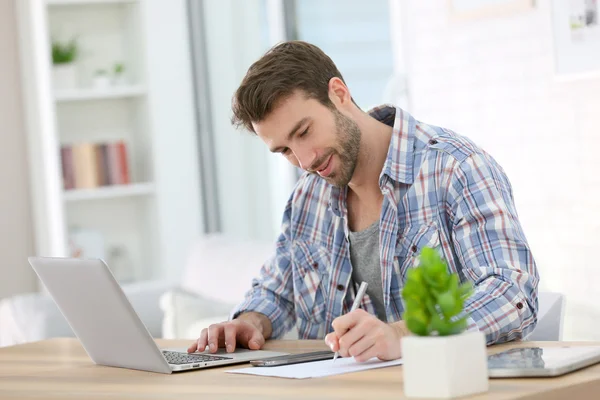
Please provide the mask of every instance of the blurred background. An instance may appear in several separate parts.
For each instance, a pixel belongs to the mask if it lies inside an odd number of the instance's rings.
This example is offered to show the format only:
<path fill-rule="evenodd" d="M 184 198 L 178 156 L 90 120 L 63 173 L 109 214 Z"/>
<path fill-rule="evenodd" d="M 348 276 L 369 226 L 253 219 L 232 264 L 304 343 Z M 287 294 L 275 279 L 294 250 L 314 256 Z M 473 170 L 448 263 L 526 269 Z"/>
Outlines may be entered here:
<path fill-rule="evenodd" d="M 600 275 L 596 253 L 600 236 L 600 35 L 598 0 L 17 0 L 0 0 L 0 279 L 0 346 L 72 333 L 26 262 L 29 255 L 99 257 L 105 259 L 149 329 L 157 337 L 193 337 L 210 321 L 226 318 L 229 308 L 239 300 L 269 253 L 298 172 L 282 158 L 271 154 L 257 137 L 231 127 L 231 97 L 249 66 L 271 46 L 283 40 L 300 39 L 318 45 L 336 62 L 358 104 L 365 110 L 385 102 L 400 105 L 422 121 L 454 130 L 472 139 L 499 160 L 511 180 L 519 216 L 539 267 L 541 291 L 563 293 L 566 303 L 562 337 L 567 340 L 599 340 L 600 296 L 595 284 Z"/>

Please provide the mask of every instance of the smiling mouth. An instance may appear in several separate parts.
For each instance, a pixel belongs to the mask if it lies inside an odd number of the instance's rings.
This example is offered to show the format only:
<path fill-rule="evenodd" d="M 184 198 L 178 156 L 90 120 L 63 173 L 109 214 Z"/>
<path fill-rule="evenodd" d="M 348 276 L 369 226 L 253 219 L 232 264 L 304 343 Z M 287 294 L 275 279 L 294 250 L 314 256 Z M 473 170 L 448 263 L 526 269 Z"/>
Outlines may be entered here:
<path fill-rule="evenodd" d="M 333 157 L 333 154 L 329 156 L 329 157 L 324 164 L 322 164 L 319 168 L 315 170 L 321 177 L 326 177 L 330 175 L 331 171 L 331 165 Z"/>
<path fill-rule="evenodd" d="M 331 156 L 324 162 L 326 163 L 321 164 L 320 168 L 316 168 L 315 171 L 317 172 L 321 172 L 327 168 L 331 160 Z"/>

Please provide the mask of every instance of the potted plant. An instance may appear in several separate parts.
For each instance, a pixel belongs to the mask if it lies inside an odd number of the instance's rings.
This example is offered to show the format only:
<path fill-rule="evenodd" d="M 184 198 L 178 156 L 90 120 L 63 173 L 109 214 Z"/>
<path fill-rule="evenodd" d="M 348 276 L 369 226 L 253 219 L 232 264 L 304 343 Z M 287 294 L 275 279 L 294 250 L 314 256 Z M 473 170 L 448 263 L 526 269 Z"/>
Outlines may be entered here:
<path fill-rule="evenodd" d="M 53 81 L 56 88 L 65 89 L 73 88 L 77 86 L 77 79 L 75 62 L 78 55 L 78 48 L 75 38 L 67 42 L 62 42 L 54 40 L 52 42 Z"/>
<path fill-rule="evenodd" d="M 435 250 L 427 247 L 421 251 L 418 266 L 409 270 L 402 294 L 405 306 L 403 317 L 408 330 L 415 335 L 402 338 L 403 367 L 404 375 L 404 392 L 407 397 L 453 398 L 488 391 L 488 376 L 486 346 L 484 333 L 477 331 L 466 331 L 468 315 L 464 313 L 464 301 L 473 293 L 472 285 L 468 283 L 459 284 L 459 276 L 455 273 L 450 273 L 446 263 Z"/>
<path fill-rule="evenodd" d="M 110 86 L 110 82 L 109 78 L 108 73 L 105 69 L 97 69 L 95 72 L 93 79 L 93 87 L 96 89 L 105 89 Z"/>
<path fill-rule="evenodd" d="M 125 71 L 125 67 L 123 63 L 115 63 L 113 67 L 113 84 L 116 85 L 124 85 L 126 82 L 124 73 Z"/>

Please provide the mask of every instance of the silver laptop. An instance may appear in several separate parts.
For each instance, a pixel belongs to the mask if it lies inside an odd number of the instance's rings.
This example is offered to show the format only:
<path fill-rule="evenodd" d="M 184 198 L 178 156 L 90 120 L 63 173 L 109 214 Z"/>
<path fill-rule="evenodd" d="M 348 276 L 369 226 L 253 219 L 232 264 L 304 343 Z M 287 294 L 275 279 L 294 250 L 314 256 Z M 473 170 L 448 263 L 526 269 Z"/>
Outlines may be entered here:
<path fill-rule="evenodd" d="M 199 352 L 188 354 L 186 349 L 159 349 L 104 261 L 97 259 L 86 259 L 30 257 L 28 261 L 47 289 L 93 362 L 101 365 L 134 369 L 162 373 L 168 373 L 240 363 L 287 354 L 278 352 L 238 349 L 231 354 L 221 350 L 217 353 Z"/>

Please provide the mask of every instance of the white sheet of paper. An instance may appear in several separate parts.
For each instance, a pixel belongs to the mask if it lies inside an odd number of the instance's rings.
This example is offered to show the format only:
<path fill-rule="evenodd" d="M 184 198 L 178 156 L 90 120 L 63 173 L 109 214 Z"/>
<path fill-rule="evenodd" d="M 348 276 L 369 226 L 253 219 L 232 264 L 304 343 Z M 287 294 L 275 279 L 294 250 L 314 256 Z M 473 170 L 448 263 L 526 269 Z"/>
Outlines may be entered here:
<path fill-rule="evenodd" d="M 298 379 L 315 378 L 355 372 L 372 369 L 393 366 L 402 364 L 402 359 L 390 361 L 380 361 L 376 357 L 366 362 L 357 362 L 351 357 L 349 358 L 338 358 L 334 364 L 333 360 L 325 360 L 274 367 L 252 367 L 225 371 L 231 373 L 245 374 Z"/>

